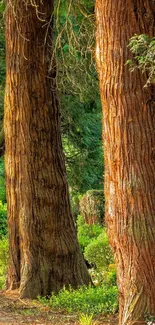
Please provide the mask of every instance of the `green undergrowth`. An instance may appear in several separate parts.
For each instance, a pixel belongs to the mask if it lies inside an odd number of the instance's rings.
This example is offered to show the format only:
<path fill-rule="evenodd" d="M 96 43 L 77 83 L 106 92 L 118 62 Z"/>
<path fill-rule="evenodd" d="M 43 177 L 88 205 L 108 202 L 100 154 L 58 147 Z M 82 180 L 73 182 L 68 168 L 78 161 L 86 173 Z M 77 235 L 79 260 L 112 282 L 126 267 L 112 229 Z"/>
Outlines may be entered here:
<path fill-rule="evenodd" d="M 5 283 L 7 267 L 8 263 L 8 240 L 5 236 L 4 238 L 1 238 L 0 243 L 0 289 L 3 289 Z"/>
<path fill-rule="evenodd" d="M 4 205 L 0 199 L 0 240 L 5 236 L 7 235 L 7 206 L 4 202 Z"/>
<path fill-rule="evenodd" d="M 39 301 L 45 305 L 49 306 L 53 309 L 60 310 L 64 310 L 70 313 L 75 312 L 87 314 L 89 315 L 102 313 L 106 314 L 110 313 L 114 313 L 117 311 L 118 307 L 117 297 L 118 293 L 117 287 L 115 286 L 101 285 L 103 286 L 95 287 L 90 286 L 88 287 L 84 286 L 79 288 L 80 289 L 75 290 L 71 288 L 68 289 L 64 288 L 57 294 L 53 294 L 49 299 L 43 297 L 43 298 L 39 297 Z"/>
<path fill-rule="evenodd" d="M 116 268 L 114 264 L 113 257 L 111 250 L 108 243 L 108 240 L 105 228 L 98 225 L 90 225 L 86 224 L 81 216 L 78 216 L 77 223 L 77 228 L 78 238 L 80 246 L 85 258 L 89 264 L 90 269 L 89 270 L 94 286 L 83 286 L 76 290 L 70 287 L 69 289 L 64 288 L 57 294 L 52 294 L 48 299 L 43 297 L 39 297 L 40 302 L 48 306 L 52 309 L 59 310 L 64 310 L 70 313 L 75 312 L 79 314 L 88 315 L 88 316 L 102 313 L 107 314 L 111 314 L 116 312 L 118 308 L 118 300 L 117 302 L 118 290 L 116 284 Z"/>

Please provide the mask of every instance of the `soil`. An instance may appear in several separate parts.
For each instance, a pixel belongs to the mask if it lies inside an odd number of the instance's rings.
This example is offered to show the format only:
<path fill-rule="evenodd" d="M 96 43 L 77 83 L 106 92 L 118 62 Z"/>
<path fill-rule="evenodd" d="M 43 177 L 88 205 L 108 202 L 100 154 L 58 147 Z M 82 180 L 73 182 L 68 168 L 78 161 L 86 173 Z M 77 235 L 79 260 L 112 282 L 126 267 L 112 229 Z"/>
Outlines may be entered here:
<path fill-rule="evenodd" d="M 19 324 L 26 325 L 50 325 L 48 324 L 55 325 L 79 325 L 79 318 L 78 314 L 69 314 L 62 310 L 60 311 L 53 311 L 51 308 L 43 306 L 42 304 L 37 301 L 33 301 L 25 299 L 19 299 L 18 292 L 14 291 L 7 292 L 5 291 L 0 291 L 0 325 L 15 325 Z M 118 323 L 117 315 L 113 315 L 107 316 L 101 314 L 94 319 L 96 321 L 95 325 L 117 325 Z"/>

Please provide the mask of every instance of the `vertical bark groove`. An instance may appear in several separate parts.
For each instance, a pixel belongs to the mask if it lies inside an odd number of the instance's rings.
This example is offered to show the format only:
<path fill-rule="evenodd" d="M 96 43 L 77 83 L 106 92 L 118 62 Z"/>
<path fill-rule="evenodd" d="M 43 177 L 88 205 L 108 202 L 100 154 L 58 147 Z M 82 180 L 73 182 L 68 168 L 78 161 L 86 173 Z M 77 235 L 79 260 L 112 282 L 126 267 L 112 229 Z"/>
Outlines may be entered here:
<path fill-rule="evenodd" d="M 53 11 L 53 2 L 37 0 L 38 11 L 43 14 L 43 21 L 37 17 L 35 8 L 30 5 L 26 7 L 24 1 L 18 3 L 17 17 L 8 2 L 6 17 L 6 40 L 7 68 L 5 102 L 5 113 L 4 122 L 6 151 L 5 155 L 8 210 L 8 219 L 10 250 L 10 258 L 7 282 L 7 289 L 14 289 L 19 287 L 21 297 L 28 297 L 33 298 L 39 295 L 48 295 L 53 291 L 58 292 L 64 285 L 76 287 L 82 284 L 89 284 L 90 278 L 77 242 L 75 225 L 71 214 L 64 159 L 61 140 L 60 115 L 55 85 L 53 77 L 55 68 L 50 67 L 50 53 L 52 49 L 52 25 L 47 26 Z"/>
<path fill-rule="evenodd" d="M 138 71 L 131 74 L 125 64 L 131 55 L 127 47 L 129 39 L 135 34 L 148 34 L 153 37 L 155 30 L 155 23 L 154 19 L 155 5 L 152 1 L 112 0 L 96 0 L 96 18 L 97 22 L 96 43 L 96 57 L 98 68 L 103 111 L 103 133 L 105 164 L 105 182 L 106 218 L 110 241 L 113 248 L 118 269 L 118 284 L 120 299 L 120 325 L 135 324 L 144 324 L 146 312 L 155 316 L 155 218 L 155 158 L 154 154 L 155 146 L 155 110 L 151 109 L 151 103 L 147 104 L 149 99 L 155 98 L 154 86 L 147 89 L 143 87 L 145 83 L 145 76 Z"/>

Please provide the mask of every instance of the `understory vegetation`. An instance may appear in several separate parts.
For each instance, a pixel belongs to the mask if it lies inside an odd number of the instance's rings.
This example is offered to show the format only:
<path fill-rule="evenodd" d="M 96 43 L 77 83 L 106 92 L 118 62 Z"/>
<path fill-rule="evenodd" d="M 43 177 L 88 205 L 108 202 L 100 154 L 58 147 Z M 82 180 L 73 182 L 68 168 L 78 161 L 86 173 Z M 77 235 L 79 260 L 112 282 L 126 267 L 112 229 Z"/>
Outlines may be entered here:
<path fill-rule="evenodd" d="M 76 219 L 78 239 L 80 246 L 89 269 L 89 270 L 94 286 L 84 287 L 80 287 L 77 291 L 70 287 L 71 288 L 63 288 L 57 295 L 53 294 L 48 298 L 38 298 L 42 303 L 54 309 L 64 309 L 68 312 L 74 312 L 83 313 L 89 315 L 101 313 L 115 313 L 118 307 L 117 297 L 116 274 L 115 266 L 113 260 L 113 256 L 109 246 L 105 228 L 98 223 L 94 224 L 89 224 L 85 222 L 83 216 L 79 215 Z M 4 288 L 7 270 L 8 256 L 7 220 L 7 211 L 5 191 L 4 172 L 4 162 L 2 158 L 0 161 L 0 289 Z"/>
<path fill-rule="evenodd" d="M 51 307 L 53 309 L 60 310 L 62 309 L 68 312 L 73 312 L 83 313 L 89 315 L 103 313 L 115 313 L 118 308 L 117 296 L 118 292 L 116 282 L 116 271 L 111 250 L 109 246 L 105 228 L 97 224 L 87 225 L 89 224 L 84 223 L 83 217 L 79 215 L 77 219 L 77 223 L 78 239 L 86 261 L 88 265 L 91 276 L 94 286 L 88 286 L 90 287 L 83 286 L 76 290 L 72 288 L 63 288 L 57 295 L 53 294 L 48 298 L 39 298 L 40 302 L 46 305 Z"/>
<path fill-rule="evenodd" d="M 39 298 L 40 301 L 44 304 L 51 307 L 53 309 L 59 310 L 63 309 L 70 313 L 74 311 L 75 312 L 87 314 L 96 314 L 103 313 L 107 314 L 116 312 L 118 308 L 117 301 L 117 286 L 110 286 L 107 284 L 102 284 L 101 286 L 89 287 L 81 287 L 75 291 L 71 288 L 67 290 L 65 288 L 56 295 L 53 294 L 49 299 Z"/>
<path fill-rule="evenodd" d="M 75 312 L 91 315 L 91 314 L 108 313 L 114 313 L 118 310 L 116 277 L 116 271 L 111 250 L 108 244 L 108 241 L 105 229 L 101 226 L 96 224 L 90 225 L 84 223 L 83 217 L 79 215 L 77 219 L 77 226 L 79 243 L 83 252 L 86 262 L 88 265 L 91 276 L 94 286 L 85 287 L 85 286 L 75 290 L 71 288 L 63 288 L 57 295 L 55 294 L 48 298 L 43 298 L 39 297 L 40 302 L 56 310 L 65 310 L 70 313 Z M 5 203 L 0 202 L 0 279 L 0 289 L 4 287 L 6 275 L 8 259 L 8 243 L 6 223 L 6 216 L 7 212 Z"/>
<path fill-rule="evenodd" d="M 5 283 L 6 277 L 7 268 L 8 258 L 8 241 L 7 237 L 4 237 L 0 239 L 0 289 L 3 289 Z"/>

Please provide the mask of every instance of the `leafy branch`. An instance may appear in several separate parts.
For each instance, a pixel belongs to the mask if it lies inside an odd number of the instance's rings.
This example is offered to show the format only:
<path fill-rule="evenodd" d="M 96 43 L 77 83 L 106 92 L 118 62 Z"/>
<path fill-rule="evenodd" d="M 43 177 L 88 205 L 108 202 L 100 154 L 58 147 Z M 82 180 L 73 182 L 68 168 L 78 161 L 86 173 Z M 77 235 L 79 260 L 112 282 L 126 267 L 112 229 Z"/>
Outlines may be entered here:
<path fill-rule="evenodd" d="M 131 52 L 135 55 L 133 60 L 129 60 L 125 63 L 130 66 L 130 71 L 135 71 L 133 70 L 138 69 L 142 71 L 142 73 L 147 73 L 147 81 L 145 85 L 145 87 L 149 86 L 151 83 L 155 83 L 155 37 L 148 37 L 150 36 L 144 34 L 140 35 L 135 34 L 130 40 L 129 43 L 128 47 L 129 47 Z"/>

